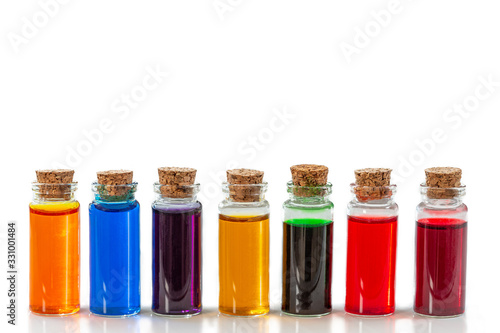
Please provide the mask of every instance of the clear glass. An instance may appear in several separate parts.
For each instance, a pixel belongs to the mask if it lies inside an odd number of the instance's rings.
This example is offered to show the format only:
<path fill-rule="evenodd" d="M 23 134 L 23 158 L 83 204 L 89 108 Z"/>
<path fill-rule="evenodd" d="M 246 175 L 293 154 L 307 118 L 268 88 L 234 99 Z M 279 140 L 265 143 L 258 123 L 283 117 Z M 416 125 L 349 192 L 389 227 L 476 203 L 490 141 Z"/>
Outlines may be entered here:
<path fill-rule="evenodd" d="M 319 316 L 329 314 L 332 310 L 331 292 L 332 278 L 333 231 L 333 204 L 329 199 L 333 186 L 329 183 L 324 186 L 311 187 L 295 186 L 291 181 L 286 184 L 289 198 L 283 205 L 284 216 L 283 221 L 283 253 L 282 276 L 282 313 L 299 316 Z"/>
<path fill-rule="evenodd" d="M 264 195 L 267 189 L 267 183 L 247 185 L 236 185 L 223 183 L 222 187 L 226 197 L 219 205 L 219 310 L 221 314 L 240 316 L 255 316 L 267 314 L 269 310 L 269 204 L 265 199 Z M 233 200 L 234 190 L 245 189 L 251 201 L 247 202 L 240 202 Z"/>
<path fill-rule="evenodd" d="M 201 313 L 202 309 L 202 255 L 201 251 L 202 245 L 202 206 L 196 196 L 200 188 L 200 184 L 181 186 L 161 185 L 155 182 L 154 187 L 156 198 L 152 205 L 153 217 L 153 293 L 152 312 L 158 315 L 174 317 L 189 317 Z M 182 197 L 176 198 L 169 197 L 163 193 L 173 193 L 182 190 Z"/>
<path fill-rule="evenodd" d="M 351 184 L 351 190 L 353 198 L 347 207 L 348 221 L 346 288 L 346 296 L 345 311 L 350 314 L 365 316 L 383 316 L 392 314 L 395 309 L 395 278 L 397 235 L 398 206 L 394 200 L 397 187 L 392 185 L 386 187 L 366 188 Z M 374 190 L 383 194 L 381 198 L 375 199 L 358 195 Z"/>
<path fill-rule="evenodd" d="M 446 190 L 431 188 L 422 183 L 420 190 L 422 197 L 422 201 L 416 208 L 416 275 L 415 282 L 416 286 L 414 307 L 414 311 L 420 315 L 436 317 L 451 317 L 463 314 L 465 310 L 466 282 L 467 241 L 468 207 L 462 202 L 467 190 L 465 186 Z M 437 199 L 429 196 L 430 191 L 446 191 L 447 199 Z"/>
<path fill-rule="evenodd" d="M 34 196 L 29 206 L 30 212 L 30 311 L 36 314 L 49 315 L 69 315 L 78 312 L 80 308 L 80 222 L 79 210 L 80 206 L 74 195 L 77 188 L 77 183 L 57 184 L 51 184 L 33 183 L 32 188 Z"/>
<path fill-rule="evenodd" d="M 89 206 L 90 260 L 90 312 L 96 315 L 115 317 L 124 317 L 134 315 L 140 312 L 140 206 L 134 195 L 137 189 L 137 183 L 121 185 L 104 185 L 94 182 L 91 187 L 94 194 L 94 200 Z"/>

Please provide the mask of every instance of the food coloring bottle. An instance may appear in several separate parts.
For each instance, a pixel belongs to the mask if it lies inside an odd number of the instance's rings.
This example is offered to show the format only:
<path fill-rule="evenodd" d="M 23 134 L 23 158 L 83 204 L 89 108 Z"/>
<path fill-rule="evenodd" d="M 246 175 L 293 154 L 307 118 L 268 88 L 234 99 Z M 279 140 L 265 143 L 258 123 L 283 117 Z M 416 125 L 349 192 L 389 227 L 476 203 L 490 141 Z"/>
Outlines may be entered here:
<path fill-rule="evenodd" d="M 31 312 L 44 315 L 68 315 L 78 312 L 80 308 L 80 231 L 79 203 L 75 199 L 74 194 L 77 188 L 77 183 L 73 181 L 74 170 L 57 169 L 59 170 L 36 170 L 37 180 L 32 186 L 34 197 L 30 205 L 30 262 L 29 307 Z"/>
<path fill-rule="evenodd" d="M 416 217 L 416 285 L 414 311 L 420 315 L 440 317 L 451 317 L 463 314 L 465 310 L 466 282 L 467 232 L 468 208 L 463 202 L 466 191 L 465 185 L 461 185 L 462 169 L 445 167 L 447 168 L 431 168 L 426 170 L 426 183 L 419 186 L 423 201 L 417 206 Z"/>
<path fill-rule="evenodd" d="M 264 172 L 250 169 L 236 169 L 227 171 L 227 183 L 223 183 L 223 191 L 226 197 L 219 205 L 219 310 L 222 314 L 238 316 L 254 316 L 267 314 L 269 310 L 269 204 L 265 199 L 264 195 L 267 189 L 267 183 L 263 181 Z"/>
<path fill-rule="evenodd" d="M 319 316 L 329 314 L 332 310 L 331 290 L 332 284 L 333 221 L 333 204 L 329 199 L 332 189 L 332 185 L 327 183 L 328 167 L 320 165 L 304 165 L 291 166 L 292 181 L 287 184 L 289 198 L 283 205 L 284 212 L 283 227 L 282 304 L 282 313 L 299 316 Z"/>
<path fill-rule="evenodd" d="M 91 185 L 95 200 L 89 205 L 90 261 L 90 313 L 97 315 L 115 317 L 124 317 L 134 315 L 140 312 L 140 207 L 138 202 L 135 198 L 137 183 L 133 181 L 133 172 L 126 170 L 113 170 L 97 172 L 97 181 Z"/>
<path fill-rule="evenodd" d="M 378 168 L 355 170 L 356 183 L 351 185 L 351 190 L 353 197 L 347 208 L 348 222 L 346 286 L 346 295 L 345 310 L 348 314 L 367 316 L 381 316 L 393 314 L 395 307 L 395 280 L 398 212 L 398 206 L 394 200 L 397 185 L 390 185 L 390 179 L 391 169 Z"/>
<path fill-rule="evenodd" d="M 153 291 L 152 310 L 154 314 L 173 317 L 188 317 L 199 314 L 202 309 L 202 252 L 202 204 L 196 199 L 201 185 L 195 183 L 196 169 L 172 167 L 163 167 L 158 169 L 160 181 L 154 184 L 154 191 L 157 199 L 152 203 L 153 223 Z"/>

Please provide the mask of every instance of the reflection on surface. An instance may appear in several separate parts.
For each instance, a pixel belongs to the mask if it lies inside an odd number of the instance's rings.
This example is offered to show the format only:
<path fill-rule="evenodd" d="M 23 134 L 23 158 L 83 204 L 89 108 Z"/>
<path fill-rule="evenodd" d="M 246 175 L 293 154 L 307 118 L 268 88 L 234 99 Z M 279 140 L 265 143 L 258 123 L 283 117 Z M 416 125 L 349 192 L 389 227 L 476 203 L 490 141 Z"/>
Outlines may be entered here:
<path fill-rule="evenodd" d="M 176 318 L 164 316 L 160 316 L 153 314 L 150 310 L 141 312 L 142 320 L 147 320 L 149 323 L 148 332 L 177 332 L 181 333 L 196 332 L 212 332 L 216 331 L 217 323 L 217 315 L 216 311 L 204 309 L 201 314 L 187 318 Z"/>
<path fill-rule="evenodd" d="M 463 333 L 467 332 L 466 317 L 462 316 L 453 318 L 432 318 L 420 316 L 415 314 L 412 319 L 413 333 L 431 333 L 444 332 Z"/>
<path fill-rule="evenodd" d="M 219 314 L 217 319 L 218 323 L 218 332 L 238 333 L 243 332 L 248 332 L 269 333 L 269 315 L 267 315 L 256 317 L 233 317 L 225 315 Z"/>
<path fill-rule="evenodd" d="M 30 312 L 29 317 L 29 325 L 28 323 L 30 333 L 53 333 L 57 332 L 66 333 L 80 333 L 80 322 L 81 314 L 76 314 L 68 316 L 50 316 L 36 315 Z"/>
<path fill-rule="evenodd" d="M 394 315 L 386 317 L 360 317 L 349 315 L 342 311 L 335 311 L 329 315 L 321 317 L 294 317 L 280 314 L 279 310 L 273 311 L 268 315 L 259 317 L 232 317 L 218 314 L 217 308 L 203 310 L 202 314 L 188 318 L 173 318 L 154 315 L 149 309 L 143 309 L 140 315 L 127 318 L 108 318 L 91 315 L 88 310 L 84 310 L 77 314 L 65 317 L 52 317 L 30 314 L 28 318 L 29 333 L 73 333 L 96 332 L 100 333 L 151 332 L 175 333 L 204 332 L 245 333 L 249 332 L 266 333 L 292 333 L 307 332 L 311 333 L 332 332 L 365 333 L 380 332 L 387 333 L 400 332 L 423 333 L 439 333 L 443 332 L 458 333 L 467 333 L 467 327 L 466 316 L 448 319 L 430 318 L 415 315 L 411 309 L 398 309 Z M 471 331 L 476 332 L 481 331 L 476 329 Z"/>
<path fill-rule="evenodd" d="M 332 319 L 334 315 L 332 314 L 326 316 L 318 317 L 300 317 L 281 314 L 278 319 L 279 321 L 279 333 L 288 333 L 311 332 L 332 332 Z"/>
<path fill-rule="evenodd" d="M 345 314 L 345 322 L 346 328 L 345 332 L 352 333 L 384 332 L 389 333 L 395 332 L 395 326 L 396 320 L 393 316 L 377 317 L 366 317 L 356 316 Z"/>
<path fill-rule="evenodd" d="M 140 319 L 138 316 L 124 317 L 118 317 L 114 318 L 98 316 L 90 314 L 88 316 L 89 323 L 89 327 L 91 332 L 109 333 L 119 332 L 123 332 L 140 333 L 140 327 L 139 323 Z"/>

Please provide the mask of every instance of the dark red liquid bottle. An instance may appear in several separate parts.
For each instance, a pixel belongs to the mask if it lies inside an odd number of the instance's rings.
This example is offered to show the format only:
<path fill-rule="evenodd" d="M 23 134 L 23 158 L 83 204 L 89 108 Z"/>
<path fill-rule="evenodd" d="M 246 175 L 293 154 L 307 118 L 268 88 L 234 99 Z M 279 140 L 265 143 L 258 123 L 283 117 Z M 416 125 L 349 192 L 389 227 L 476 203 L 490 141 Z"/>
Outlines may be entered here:
<path fill-rule="evenodd" d="M 430 218 L 417 221 L 416 230 L 416 293 L 414 311 L 420 314 L 432 316 L 454 316 L 464 313 L 465 309 L 466 256 L 467 250 L 467 222 L 461 219 L 445 218 Z"/>
<path fill-rule="evenodd" d="M 462 202 L 462 198 L 465 194 L 465 187 L 460 184 L 461 170 L 457 168 L 432 168 L 426 170 L 427 179 L 425 184 L 421 185 L 422 202 L 417 206 L 416 239 L 416 261 L 415 280 L 416 284 L 414 308 L 415 313 L 427 316 L 446 317 L 457 316 L 463 314 L 465 310 L 466 282 L 467 232 L 467 206 Z"/>
<path fill-rule="evenodd" d="M 398 214 L 398 207 L 393 198 L 396 191 L 396 185 L 390 185 L 390 169 L 364 169 L 355 171 L 357 183 L 350 186 L 354 196 L 348 207 L 348 225 L 345 311 L 350 314 L 365 316 L 384 316 L 394 313 L 395 307 L 395 282 Z"/>

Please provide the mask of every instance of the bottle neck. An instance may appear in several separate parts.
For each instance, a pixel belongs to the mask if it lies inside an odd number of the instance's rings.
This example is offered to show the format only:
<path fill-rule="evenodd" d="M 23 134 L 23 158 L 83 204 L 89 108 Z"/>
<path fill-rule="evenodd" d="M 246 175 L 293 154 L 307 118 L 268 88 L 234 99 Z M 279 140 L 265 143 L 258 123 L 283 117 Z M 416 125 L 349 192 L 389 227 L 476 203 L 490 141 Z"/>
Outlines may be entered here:
<path fill-rule="evenodd" d="M 357 205 L 362 205 L 366 206 L 375 207 L 389 206 L 395 203 L 394 198 L 393 196 L 384 198 L 368 200 L 364 199 L 360 200 L 357 195 L 353 195 L 352 200 L 351 202 L 356 204 Z"/>
<path fill-rule="evenodd" d="M 129 184 L 115 185 L 105 185 L 94 182 L 92 185 L 92 189 L 94 196 L 94 201 L 98 203 L 120 203 L 135 202 L 135 191 L 136 193 L 138 183 L 134 182 Z"/>
<path fill-rule="evenodd" d="M 459 206 L 463 204 L 463 198 L 461 197 L 447 198 L 446 199 L 440 198 L 438 199 L 434 198 L 430 198 L 428 195 L 424 194 L 422 195 L 421 196 L 422 202 L 429 206 L 446 209 L 455 207 Z"/>
<path fill-rule="evenodd" d="M 40 204 L 47 203 L 54 203 L 58 202 L 62 203 L 67 202 L 75 202 L 76 200 L 74 193 L 68 194 L 68 195 L 52 197 L 48 197 L 45 195 L 38 193 L 34 193 L 32 202 Z"/>
<path fill-rule="evenodd" d="M 466 187 L 465 185 L 455 188 L 442 188 L 428 187 L 424 184 L 421 184 L 420 188 L 421 198 L 423 203 L 429 206 L 436 208 L 442 209 L 453 208 L 459 206 L 463 204 L 463 198 L 466 194 Z"/>
<path fill-rule="evenodd" d="M 287 191 L 289 195 L 289 199 L 291 203 L 304 206 L 315 206 L 322 205 L 326 204 L 330 202 L 329 197 L 332 192 L 332 186 L 330 182 L 324 185 L 312 186 L 302 186 L 294 185 L 292 181 L 287 182 Z"/>
<path fill-rule="evenodd" d="M 397 191 L 397 186 L 393 184 L 388 186 L 360 186 L 354 183 L 350 185 L 351 189 L 352 197 L 352 203 L 359 205 L 371 206 L 376 207 L 381 207 L 391 205 L 395 203 L 394 198 Z"/>
<path fill-rule="evenodd" d="M 156 182 L 153 185 L 155 196 L 155 202 L 160 204 L 171 205 L 182 205 L 197 202 L 197 195 L 200 190 L 200 184 L 182 185 L 163 185 Z"/>
<path fill-rule="evenodd" d="M 130 194 L 126 196 L 122 196 L 108 197 L 102 196 L 98 194 L 94 194 L 94 202 L 101 204 L 105 204 L 124 203 L 131 203 L 135 201 L 136 201 L 135 196 L 136 195 Z"/>
<path fill-rule="evenodd" d="M 289 199 L 291 203 L 306 206 L 315 206 L 327 204 L 330 202 L 329 197 L 328 195 L 322 196 L 315 196 L 309 197 L 297 196 L 292 193 L 289 193 Z"/>
<path fill-rule="evenodd" d="M 186 204 L 193 203 L 197 201 L 197 195 L 195 194 L 187 197 L 179 198 L 174 198 L 166 196 L 160 193 L 155 193 L 155 201 L 159 203 L 170 204 Z"/>
<path fill-rule="evenodd" d="M 222 190 L 224 194 L 226 202 L 237 204 L 251 205 L 254 204 L 257 206 L 259 206 L 261 202 L 265 202 L 265 194 L 267 190 L 267 184 L 266 182 L 258 184 L 229 184 L 225 181 L 222 185 Z"/>

